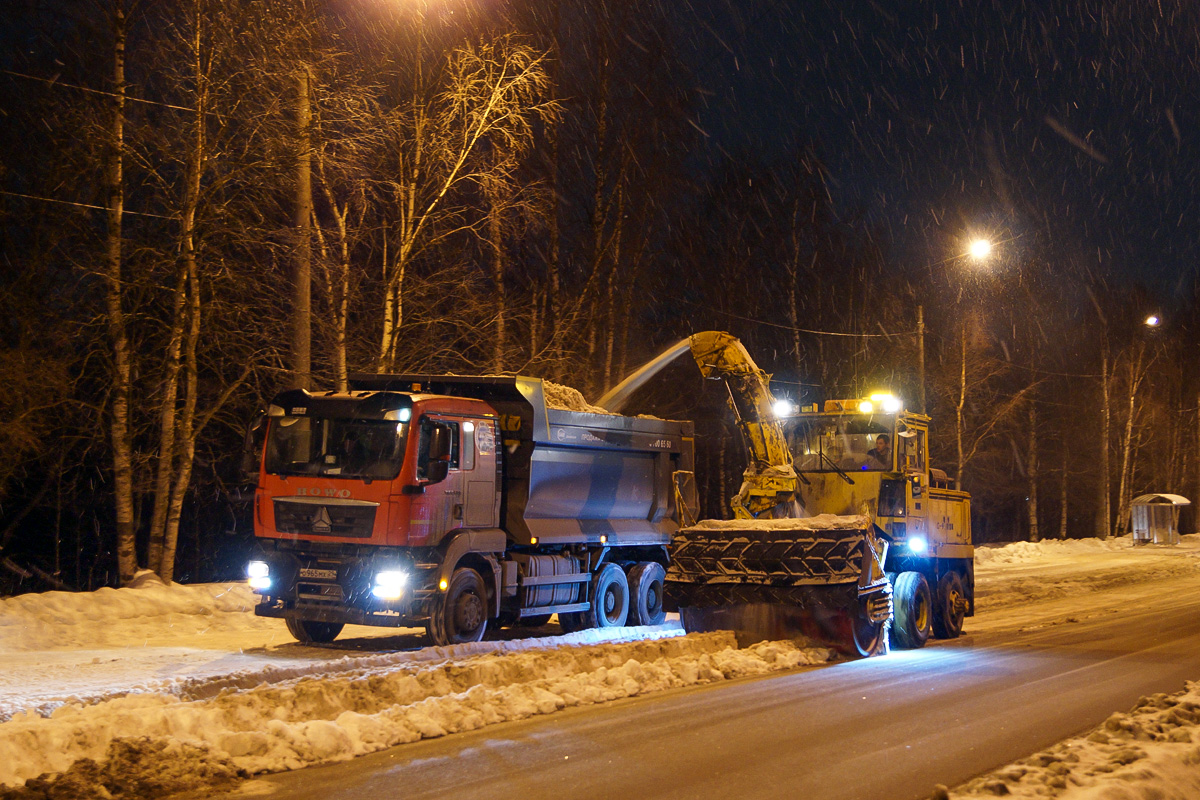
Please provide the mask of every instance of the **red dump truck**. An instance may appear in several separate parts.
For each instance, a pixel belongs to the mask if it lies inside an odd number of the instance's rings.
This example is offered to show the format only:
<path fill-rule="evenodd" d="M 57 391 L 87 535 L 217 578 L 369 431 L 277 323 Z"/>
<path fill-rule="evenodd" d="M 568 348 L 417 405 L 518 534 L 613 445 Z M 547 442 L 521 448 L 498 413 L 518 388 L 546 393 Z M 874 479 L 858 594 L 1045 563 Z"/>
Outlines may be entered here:
<path fill-rule="evenodd" d="M 424 626 L 438 645 L 481 640 L 489 625 L 541 624 L 557 613 L 564 629 L 661 623 L 667 548 L 679 524 L 681 503 L 695 519 L 692 423 L 550 407 L 544 382 L 535 378 L 369 374 L 353 376 L 347 393 L 288 390 L 276 396 L 247 436 L 247 451 L 257 477 L 253 518 L 259 549 L 246 567 L 251 586 L 260 597 L 255 614 L 284 619 L 290 632 L 301 642 L 331 642 L 347 623 L 401 627 Z"/>

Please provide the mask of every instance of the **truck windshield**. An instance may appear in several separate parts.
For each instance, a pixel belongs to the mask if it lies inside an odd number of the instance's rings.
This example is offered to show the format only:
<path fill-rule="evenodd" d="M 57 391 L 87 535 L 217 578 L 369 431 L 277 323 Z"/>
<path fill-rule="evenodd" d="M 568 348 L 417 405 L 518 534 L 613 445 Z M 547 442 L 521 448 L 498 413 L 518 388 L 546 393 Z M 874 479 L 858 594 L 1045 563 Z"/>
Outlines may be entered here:
<path fill-rule="evenodd" d="M 392 479 L 399 473 L 407 435 L 408 424 L 394 421 L 365 420 L 306 416 L 285 416 L 272 418 L 266 445 L 265 469 L 268 473 L 287 475 L 307 475 L 367 479 Z"/>
<path fill-rule="evenodd" d="M 806 418 L 796 418 L 785 425 L 785 435 L 794 458 L 796 470 L 801 472 L 870 471 L 892 471 L 894 467 L 894 417 L 883 415 L 857 416 L 831 415 Z"/>

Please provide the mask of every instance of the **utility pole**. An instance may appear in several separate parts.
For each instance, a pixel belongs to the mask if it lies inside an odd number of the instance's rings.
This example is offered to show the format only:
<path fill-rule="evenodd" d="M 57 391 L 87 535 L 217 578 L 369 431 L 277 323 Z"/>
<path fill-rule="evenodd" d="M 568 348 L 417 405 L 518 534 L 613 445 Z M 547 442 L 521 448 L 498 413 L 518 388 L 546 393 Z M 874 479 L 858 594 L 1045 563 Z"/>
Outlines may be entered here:
<path fill-rule="evenodd" d="M 298 71 L 296 117 L 298 150 L 297 163 L 297 192 L 294 223 L 296 241 L 293 269 L 293 291 L 291 365 L 294 388 L 311 388 L 311 229 L 312 207 L 311 156 L 311 117 L 309 75 L 306 66 Z"/>
<path fill-rule="evenodd" d="M 927 414 L 926 403 L 925 349 L 925 326 L 923 310 L 923 305 L 919 305 L 917 311 L 918 339 L 919 398 L 920 406 L 920 413 Z"/>

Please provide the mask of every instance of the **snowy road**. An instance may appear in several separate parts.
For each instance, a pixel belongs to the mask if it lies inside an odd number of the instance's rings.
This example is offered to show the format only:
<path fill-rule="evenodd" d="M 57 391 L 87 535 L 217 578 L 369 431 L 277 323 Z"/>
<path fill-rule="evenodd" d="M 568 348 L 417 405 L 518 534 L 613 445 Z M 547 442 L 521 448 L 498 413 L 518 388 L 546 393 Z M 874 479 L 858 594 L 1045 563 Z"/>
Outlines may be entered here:
<path fill-rule="evenodd" d="M 695 797 L 925 798 L 938 783 L 952 786 L 1103 722 L 1112 711 L 1128 709 L 1143 694 L 1176 691 L 1200 674 L 1200 581 L 1191 575 L 1045 600 L 1032 607 L 1022 604 L 979 615 L 961 640 L 882 658 L 661 693 L 411 744 L 346 763 L 260 778 L 230 797 L 264 794 L 274 798 L 375 799 L 381 796 L 482 798 Z"/>

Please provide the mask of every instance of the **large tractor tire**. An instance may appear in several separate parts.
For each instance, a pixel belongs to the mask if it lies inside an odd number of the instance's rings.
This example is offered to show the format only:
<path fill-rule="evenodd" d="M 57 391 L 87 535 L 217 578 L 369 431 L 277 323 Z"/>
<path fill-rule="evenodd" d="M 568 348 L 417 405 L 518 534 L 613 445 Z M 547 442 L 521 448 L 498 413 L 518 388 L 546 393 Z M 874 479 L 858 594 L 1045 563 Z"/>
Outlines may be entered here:
<path fill-rule="evenodd" d="M 344 627 L 343 623 L 332 623 L 286 618 L 285 623 L 288 631 L 298 642 L 306 644 L 323 643 L 330 643 L 337 637 Z"/>
<path fill-rule="evenodd" d="M 955 572 L 948 572 L 938 580 L 933 610 L 933 630 L 938 639 L 956 639 L 962 632 L 967 603 L 965 594 L 960 576 Z"/>
<path fill-rule="evenodd" d="M 665 620 L 665 610 L 663 604 L 666 571 L 660 564 L 652 562 L 644 562 L 636 565 L 628 572 L 628 582 L 631 601 L 628 625 L 659 625 Z"/>
<path fill-rule="evenodd" d="M 901 573 L 897 576 L 893 591 L 894 611 L 894 618 L 892 630 L 894 643 L 899 647 L 907 649 L 916 649 L 924 646 L 932 633 L 932 597 L 928 582 L 923 574 L 910 571 Z"/>
<path fill-rule="evenodd" d="M 618 564 L 610 563 L 603 566 L 592 579 L 592 606 L 588 613 L 590 617 L 588 627 L 608 628 L 624 626 L 628 619 L 630 604 L 630 594 L 628 580 L 624 572 Z"/>
<path fill-rule="evenodd" d="M 426 626 L 429 637 L 433 644 L 443 646 L 481 641 L 487 629 L 487 595 L 482 577 L 472 568 L 459 568 L 454 571 L 446 591 L 433 604 L 430 618 Z"/>

